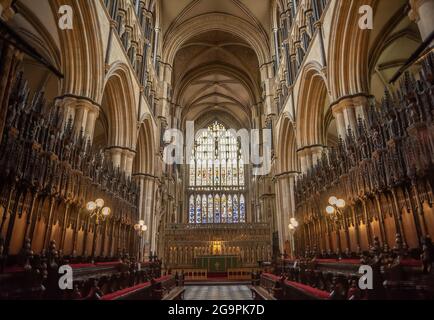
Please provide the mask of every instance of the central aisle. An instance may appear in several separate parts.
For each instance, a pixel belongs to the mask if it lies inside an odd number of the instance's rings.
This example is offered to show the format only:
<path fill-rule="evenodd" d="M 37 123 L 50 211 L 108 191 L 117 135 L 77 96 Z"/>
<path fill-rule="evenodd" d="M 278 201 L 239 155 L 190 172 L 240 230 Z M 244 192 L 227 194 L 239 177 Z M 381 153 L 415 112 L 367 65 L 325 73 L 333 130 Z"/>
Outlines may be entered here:
<path fill-rule="evenodd" d="M 252 300 L 252 294 L 250 289 L 245 285 L 223 285 L 219 286 L 217 285 L 209 286 L 203 285 L 201 286 L 186 286 L 186 290 L 184 296 L 184 300 Z"/>

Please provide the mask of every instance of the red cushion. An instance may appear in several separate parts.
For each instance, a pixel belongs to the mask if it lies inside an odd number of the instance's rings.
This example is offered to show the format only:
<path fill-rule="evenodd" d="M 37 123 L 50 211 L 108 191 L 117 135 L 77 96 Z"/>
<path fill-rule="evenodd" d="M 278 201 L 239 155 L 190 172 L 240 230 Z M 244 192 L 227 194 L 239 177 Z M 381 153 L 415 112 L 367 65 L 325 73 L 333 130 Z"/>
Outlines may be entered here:
<path fill-rule="evenodd" d="M 401 263 L 402 266 L 411 267 L 420 267 L 422 266 L 422 262 L 420 260 L 412 259 L 404 259 L 406 260 L 402 260 Z"/>
<path fill-rule="evenodd" d="M 351 264 L 359 265 L 361 264 L 360 259 L 344 259 L 340 260 L 336 259 L 316 259 L 315 262 L 322 263 L 334 263 Z"/>
<path fill-rule="evenodd" d="M 89 268 L 93 267 L 96 265 L 89 263 L 81 263 L 77 264 L 70 264 L 70 266 L 72 269 Z"/>
<path fill-rule="evenodd" d="M 127 288 L 105 295 L 100 299 L 102 300 L 114 300 L 131 293 L 144 288 L 152 286 L 150 282 L 146 282 L 132 287 Z M 155 282 L 158 283 L 163 282 L 173 277 L 169 275 L 167 276 L 161 277 L 157 279 L 155 279 Z"/>
<path fill-rule="evenodd" d="M 91 263 L 84 263 L 70 264 L 71 268 L 75 269 L 86 268 L 90 268 L 100 266 L 114 266 L 120 264 L 120 262 L 118 261 L 113 261 L 111 262 L 101 262 L 93 264 Z"/>
<path fill-rule="evenodd" d="M 113 261 L 109 262 L 100 262 L 94 264 L 97 266 L 116 266 L 120 264 L 122 262 L 116 261 Z"/>
<path fill-rule="evenodd" d="M 167 276 L 160 277 L 160 278 L 154 280 L 158 283 L 163 282 L 173 277 L 171 275 L 167 275 Z"/>
<path fill-rule="evenodd" d="M 273 274 L 267 273 L 266 273 L 261 274 L 265 277 L 270 279 L 274 281 L 279 281 L 280 279 L 280 277 Z"/>
<path fill-rule="evenodd" d="M 4 269 L 4 273 L 18 273 L 23 272 L 25 271 L 23 267 L 17 266 L 13 266 L 11 267 L 7 267 Z"/>
<path fill-rule="evenodd" d="M 146 282 L 135 286 L 120 290 L 117 291 L 103 296 L 101 299 L 102 300 L 114 300 L 120 298 L 125 295 L 129 294 L 135 291 L 148 287 L 150 287 L 150 282 Z"/>
<path fill-rule="evenodd" d="M 329 299 L 330 297 L 330 293 L 326 291 L 320 290 L 316 288 L 310 287 L 310 286 L 295 282 L 289 281 L 285 281 L 285 284 L 305 292 L 321 299 Z"/>

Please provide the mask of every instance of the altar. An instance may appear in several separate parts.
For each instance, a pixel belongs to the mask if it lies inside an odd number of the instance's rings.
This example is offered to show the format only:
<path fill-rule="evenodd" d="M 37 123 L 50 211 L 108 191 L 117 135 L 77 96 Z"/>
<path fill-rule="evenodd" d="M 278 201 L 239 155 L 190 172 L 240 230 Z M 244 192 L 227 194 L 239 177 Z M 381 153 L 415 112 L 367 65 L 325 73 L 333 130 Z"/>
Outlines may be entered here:
<path fill-rule="evenodd" d="M 195 268 L 200 269 L 207 269 L 208 273 L 226 273 L 228 269 L 239 268 L 241 267 L 241 260 L 239 256 L 235 255 L 209 255 L 205 256 L 194 257 L 194 262 Z"/>

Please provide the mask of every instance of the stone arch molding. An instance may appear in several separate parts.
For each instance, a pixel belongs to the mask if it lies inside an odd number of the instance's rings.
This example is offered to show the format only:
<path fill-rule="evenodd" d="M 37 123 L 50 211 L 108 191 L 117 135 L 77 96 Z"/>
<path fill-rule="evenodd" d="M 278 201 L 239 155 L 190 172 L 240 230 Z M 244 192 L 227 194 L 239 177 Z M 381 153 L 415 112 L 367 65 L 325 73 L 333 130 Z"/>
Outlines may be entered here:
<path fill-rule="evenodd" d="M 137 174 L 142 174 L 155 175 L 155 170 L 154 159 L 156 151 L 155 150 L 155 140 L 153 127 L 151 119 L 146 118 L 141 125 L 139 131 L 137 142 L 136 150 L 137 154 L 134 160 L 134 172 Z"/>
<path fill-rule="evenodd" d="M 311 62 L 306 65 L 302 71 L 302 76 L 303 82 L 299 89 L 299 93 L 297 97 L 297 109 L 296 113 L 297 129 L 297 143 L 298 147 L 304 147 L 319 144 L 324 144 L 325 133 L 324 128 L 324 107 L 327 96 L 330 99 L 328 87 L 328 80 L 322 72 L 320 64 L 316 62 Z"/>
<path fill-rule="evenodd" d="M 69 1 L 66 4 L 65 0 L 50 0 L 50 4 L 54 17 L 58 16 L 58 10 L 61 5 L 67 4 L 72 6 L 74 13 L 74 29 L 59 33 L 60 47 L 64 49 L 61 52 L 61 59 L 62 71 L 65 77 L 62 81 L 62 90 L 63 94 L 72 94 L 78 96 L 86 97 L 96 102 L 101 101 L 103 90 L 104 69 L 103 52 L 103 42 L 100 33 L 94 30 L 100 30 L 100 24 L 97 12 L 97 7 L 95 1 Z"/>
<path fill-rule="evenodd" d="M 137 129 L 136 122 L 136 101 L 133 89 L 132 80 L 128 68 L 124 63 L 116 62 L 110 68 L 105 78 L 104 97 L 106 97 L 108 101 L 108 110 L 106 110 L 109 121 L 110 132 L 109 133 L 109 145 L 125 147 L 132 149 L 135 145 L 135 141 Z"/>
<path fill-rule="evenodd" d="M 188 39 L 208 31 L 221 31 L 233 34 L 247 41 L 257 55 L 258 59 L 260 65 L 266 64 L 271 60 L 269 52 L 269 42 L 267 36 L 260 32 L 252 25 L 243 19 L 228 14 L 220 13 L 208 13 L 190 19 L 173 28 L 166 34 L 163 47 L 163 61 L 172 66 L 177 52 Z"/>
<path fill-rule="evenodd" d="M 277 145 L 277 173 L 279 174 L 287 172 L 295 172 L 299 170 L 297 154 L 296 153 L 296 127 L 289 114 L 288 113 L 284 113 L 280 123 L 279 134 L 279 141 Z"/>
<path fill-rule="evenodd" d="M 334 22 L 330 31 L 329 47 L 328 52 L 329 61 L 328 70 L 332 100 L 335 101 L 344 96 L 369 92 L 368 65 L 369 31 L 360 29 L 357 22 L 359 17 L 358 8 L 363 5 L 369 5 L 374 8 L 377 5 L 379 0 L 337 0 L 333 15 Z M 355 23 L 347 23 L 352 20 Z"/>

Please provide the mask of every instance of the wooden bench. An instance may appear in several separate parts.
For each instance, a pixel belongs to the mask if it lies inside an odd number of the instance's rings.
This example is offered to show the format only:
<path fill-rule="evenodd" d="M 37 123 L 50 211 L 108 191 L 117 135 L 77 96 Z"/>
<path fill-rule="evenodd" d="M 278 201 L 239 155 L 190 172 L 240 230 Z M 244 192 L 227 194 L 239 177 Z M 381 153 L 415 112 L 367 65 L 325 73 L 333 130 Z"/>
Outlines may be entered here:
<path fill-rule="evenodd" d="M 162 300 L 183 300 L 185 291 L 185 288 L 183 287 L 176 287 L 167 294 Z"/>
<path fill-rule="evenodd" d="M 261 277 L 261 287 L 265 289 L 265 291 L 269 292 L 273 290 L 274 294 L 280 299 L 291 300 L 330 300 L 330 293 L 301 283 L 286 280 L 282 281 L 280 277 L 272 274 L 267 274 L 263 273 Z"/>
<path fill-rule="evenodd" d="M 128 288 L 124 289 L 108 294 L 104 295 L 100 300 L 106 300 L 110 301 L 117 300 L 145 300 L 150 299 L 152 295 L 151 286 L 151 282 L 145 282 L 147 283 L 140 284 L 133 287 Z"/>
<path fill-rule="evenodd" d="M 295 282 L 285 280 L 283 289 L 286 291 L 285 296 L 291 300 L 330 300 L 330 293 L 310 286 Z"/>
<path fill-rule="evenodd" d="M 154 284 L 153 286 L 152 281 L 139 284 L 135 286 L 116 291 L 112 293 L 104 295 L 100 300 L 158 300 L 162 299 L 166 292 L 170 292 L 174 285 L 174 278 L 171 276 L 165 276 L 154 280 Z"/>
<path fill-rule="evenodd" d="M 268 292 L 265 288 L 257 286 L 249 286 L 250 290 L 252 291 L 252 295 L 254 300 L 277 300 L 272 294 Z"/>

